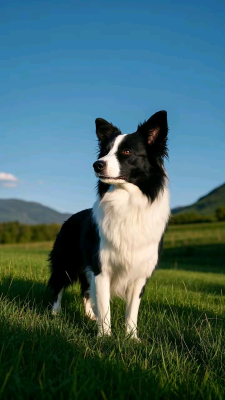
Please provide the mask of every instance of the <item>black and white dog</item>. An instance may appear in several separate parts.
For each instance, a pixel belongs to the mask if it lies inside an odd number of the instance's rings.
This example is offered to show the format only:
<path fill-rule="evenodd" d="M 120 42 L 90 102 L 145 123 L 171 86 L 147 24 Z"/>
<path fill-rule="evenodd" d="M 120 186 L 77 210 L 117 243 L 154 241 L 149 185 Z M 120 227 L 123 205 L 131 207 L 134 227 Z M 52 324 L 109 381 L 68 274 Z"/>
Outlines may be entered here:
<path fill-rule="evenodd" d="M 51 269 L 51 275 L 48 286 L 53 289 L 55 300 L 53 306 L 53 313 L 57 313 L 60 309 L 63 289 L 79 279 L 84 300 L 85 312 L 91 318 L 97 320 L 99 336 L 111 333 L 110 298 L 115 295 L 126 299 L 126 315 L 125 320 L 127 335 L 137 339 L 137 320 L 139 307 L 146 283 L 156 267 L 162 245 L 164 232 L 170 215 L 168 181 L 164 165 L 164 157 L 167 157 L 167 138 L 168 128 L 166 111 L 159 111 L 148 120 L 138 126 L 136 132 L 122 135 L 120 130 L 103 119 L 96 119 L 96 132 L 99 144 L 99 158 L 93 165 L 98 180 L 98 195 L 97 200 L 92 209 L 83 210 L 69 218 L 63 225 L 57 237 L 49 257 Z"/>

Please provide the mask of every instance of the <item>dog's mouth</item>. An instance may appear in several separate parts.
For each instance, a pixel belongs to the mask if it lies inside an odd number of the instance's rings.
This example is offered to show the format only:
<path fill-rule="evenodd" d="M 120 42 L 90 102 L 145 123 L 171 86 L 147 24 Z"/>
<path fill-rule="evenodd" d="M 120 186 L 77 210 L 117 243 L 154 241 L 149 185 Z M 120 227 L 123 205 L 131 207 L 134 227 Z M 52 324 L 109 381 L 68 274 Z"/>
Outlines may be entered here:
<path fill-rule="evenodd" d="M 125 176 L 112 177 L 99 174 L 98 173 L 98 177 L 102 180 L 126 180 Z"/>

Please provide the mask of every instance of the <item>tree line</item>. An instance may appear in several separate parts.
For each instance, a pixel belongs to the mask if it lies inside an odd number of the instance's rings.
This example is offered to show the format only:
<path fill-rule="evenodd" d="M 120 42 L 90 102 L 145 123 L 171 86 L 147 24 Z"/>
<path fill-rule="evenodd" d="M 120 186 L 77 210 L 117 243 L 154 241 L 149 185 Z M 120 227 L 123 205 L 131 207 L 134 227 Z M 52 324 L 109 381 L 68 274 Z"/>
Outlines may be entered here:
<path fill-rule="evenodd" d="M 32 242 L 53 241 L 56 237 L 60 229 L 61 225 L 59 224 L 50 224 L 28 225 L 22 224 L 18 222 L 8 222 L 4 223 L 0 223 L 0 244 L 28 243 Z M 182 214 L 172 215 L 169 223 L 172 225 L 181 224 L 198 223 L 218 221 L 225 221 L 225 207 L 221 207 L 216 210 L 214 217 L 208 216 L 201 216 L 197 214 L 193 213 L 186 213 Z"/>
<path fill-rule="evenodd" d="M 60 229 L 61 224 L 53 224 L 45 225 L 47 224 L 33 225 L 28 225 L 22 224 L 18 222 L 8 222 L 4 223 L 0 223 L 0 244 L 25 243 L 47 241 L 53 241 L 56 237 L 56 236 Z"/>
<path fill-rule="evenodd" d="M 213 216 L 203 216 L 196 213 L 187 213 L 172 215 L 170 220 L 170 224 L 174 225 L 179 224 L 200 223 L 209 222 L 221 221 L 225 221 L 225 207 L 221 207 L 217 209 L 216 208 L 215 215 Z"/>

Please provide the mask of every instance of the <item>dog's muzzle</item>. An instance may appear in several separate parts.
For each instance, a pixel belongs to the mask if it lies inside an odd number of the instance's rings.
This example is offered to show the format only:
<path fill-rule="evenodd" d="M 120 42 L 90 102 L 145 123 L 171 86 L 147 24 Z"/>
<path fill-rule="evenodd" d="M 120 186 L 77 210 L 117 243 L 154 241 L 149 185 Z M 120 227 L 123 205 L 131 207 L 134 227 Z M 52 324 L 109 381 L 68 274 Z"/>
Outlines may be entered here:
<path fill-rule="evenodd" d="M 106 162 L 101 160 L 96 161 L 93 165 L 93 167 L 96 173 L 100 173 L 106 166 Z"/>

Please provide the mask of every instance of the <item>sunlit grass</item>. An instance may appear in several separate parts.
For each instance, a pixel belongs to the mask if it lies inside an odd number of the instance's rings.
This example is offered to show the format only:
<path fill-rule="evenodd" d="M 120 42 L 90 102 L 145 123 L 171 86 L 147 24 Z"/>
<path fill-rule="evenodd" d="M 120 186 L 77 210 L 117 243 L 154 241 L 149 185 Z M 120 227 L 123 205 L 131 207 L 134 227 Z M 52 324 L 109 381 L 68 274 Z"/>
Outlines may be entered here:
<path fill-rule="evenodd" d="M 225 223 L 170 227 L 166 236 L 163 256 L 159 268 L 149 282 L 140 308 L 138 328 L 142 343 L 138 344 L 125 338 L 124 325 L 125 306 L 121 300 L 117 299 L 112 303 L 112 318 L 113 336 L 108 339 L 96 339 L 96 324 L 85 317 L 78 284 L 68 290 L 63 298 L 61 314 L 55 318 L 51 317 L 50 308 L 51 295 L 46 290 L 46 284 L 49 274 L 46 260 L 51 243 L 23 245 L 0 246 L 0 295 L 1 299 L 0 318 L 0 398 L 9 399 L 141 399 L 225 399 L 225 324 L 224 320 L 225 306 Z"/>

